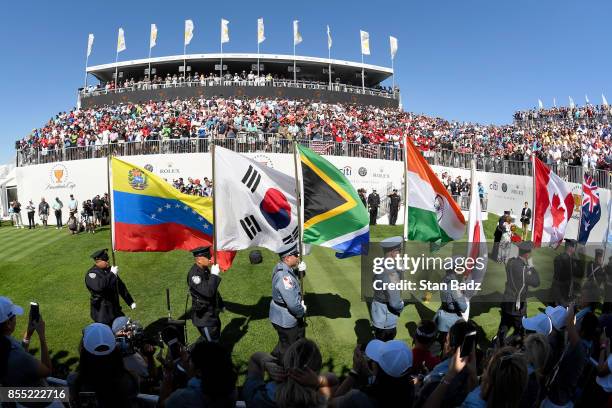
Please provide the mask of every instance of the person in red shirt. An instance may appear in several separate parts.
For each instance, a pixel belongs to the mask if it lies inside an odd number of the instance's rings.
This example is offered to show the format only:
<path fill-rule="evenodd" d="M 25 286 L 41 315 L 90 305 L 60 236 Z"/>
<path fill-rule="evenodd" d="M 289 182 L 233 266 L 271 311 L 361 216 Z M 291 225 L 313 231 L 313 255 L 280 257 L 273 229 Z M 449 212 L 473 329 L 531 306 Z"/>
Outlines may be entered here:
<path fill-rule="evenodd" d="M 413 365 L 412 365 L 415 374 L 422 374 L 424 375 L 433 369 L 441 361 L 439 357 L 435 356 L 431 353 L 430 349 L 435 340 L 437 328 L 434 322 L 430 320 L 422 320 L 417 327 L 414 339 L 414 345 L 412 350 L 413 358 Z"/>

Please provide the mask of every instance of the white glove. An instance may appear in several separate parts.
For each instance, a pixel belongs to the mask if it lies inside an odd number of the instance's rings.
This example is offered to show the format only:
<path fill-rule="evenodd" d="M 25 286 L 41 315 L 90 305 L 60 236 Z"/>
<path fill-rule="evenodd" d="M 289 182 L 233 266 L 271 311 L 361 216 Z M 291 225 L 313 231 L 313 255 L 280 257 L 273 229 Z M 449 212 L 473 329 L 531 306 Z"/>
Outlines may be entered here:
<path fill-rule="evenodd" d="M 135 302 L 131 304 L 130 307 L 133 311 L 136 307 L 136 304 Z"/>
<path fill-rule="evenodd" d="M 304 314 L 305 312 L 306 314 L 307 308 L 305 304 L 304 299 L 303 301 L 302 299 L 301 304 L 304 310 Z"/>
<path fill-rule="evenodd" d="M 113 274 L 118 275 L 119 269 L 119 267 L 117 266 L 112 266 L 111 269 L 110 269 Z"/>
<path fill-rule="evenodd" d="M 211 267 L 211 274 L 214 275 L 218 276 L 220 272 L 220 268 L 218 264 L 213 264 Z"/>
<path fill-rule="evenodd" d="M 298 271 L 301 272 L 305 272 L 307 268 L 306 263 L 303 261 L 301 261 L 298 265 Z"/>

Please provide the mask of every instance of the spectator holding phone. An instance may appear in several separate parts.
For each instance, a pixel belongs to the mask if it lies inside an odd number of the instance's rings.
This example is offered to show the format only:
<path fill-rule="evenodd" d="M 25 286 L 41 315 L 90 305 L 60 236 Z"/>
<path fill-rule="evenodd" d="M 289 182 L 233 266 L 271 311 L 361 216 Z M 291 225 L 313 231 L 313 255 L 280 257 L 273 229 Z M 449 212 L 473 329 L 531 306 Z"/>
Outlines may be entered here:
<path fill-rule="evenodd" d="M 7 297 L 0 297 L 0 385 L 5 386 L 46 386 L 45 378 L 51 374 L 52 364 L 49 355 L 45 333 L 45 322 L 39 315 L 37 321 L 32 315 L 21 344 L 11 336 L 15 330 L 17 322 L 17 316 L 23 315 L 23 309 L 15 304 Z M 41 361 L 36 359 L 28 353 L 30 341 L 35 331 L 38 335 L 40 344 Z"/>

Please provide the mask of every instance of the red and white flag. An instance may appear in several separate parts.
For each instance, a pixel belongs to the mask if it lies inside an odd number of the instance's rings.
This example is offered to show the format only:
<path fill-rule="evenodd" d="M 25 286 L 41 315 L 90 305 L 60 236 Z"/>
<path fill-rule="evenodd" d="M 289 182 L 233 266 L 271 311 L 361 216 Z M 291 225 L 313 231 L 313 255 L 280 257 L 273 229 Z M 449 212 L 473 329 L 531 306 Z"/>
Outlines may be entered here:
<path fill-rule="evenodd" d="M 543 243 L 550 246 L 557 246 L 563 240 L 568 223 L 572 215 L 574 208 L 574 199 L 569 185 L 553 172 L 540 160 L 534 156 L 533 160 L 534 178 L 534 195 L 533 242 L 536 247 L 540 247 Z"/>
<path fill-rule="evenodd" d="M 473 160 L 471 175 L 471 199 L 469 212 L 468 229 L 468 236 L 467 257 L 472 261 L 468 264 L 466 261 L 466 282 L 472 282 L 482 283 L 486 272 L 488 259 L 488 249 L 483 226 L 482 211 L 478 185 L 476 181 L 476 164 Z M 476 294 L 474 291 L 464 293 L 468 301 L 468 308 L 463 314 L 463 318 L 467 321 L 469 317 L 469 299 Z"/>

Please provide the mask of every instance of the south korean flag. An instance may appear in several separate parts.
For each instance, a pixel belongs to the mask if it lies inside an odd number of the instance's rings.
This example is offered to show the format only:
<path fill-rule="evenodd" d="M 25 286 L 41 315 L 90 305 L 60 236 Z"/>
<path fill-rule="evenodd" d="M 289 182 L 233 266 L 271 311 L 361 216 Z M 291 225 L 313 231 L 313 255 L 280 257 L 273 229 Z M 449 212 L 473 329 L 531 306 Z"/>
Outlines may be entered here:
<path fill-rule="evenodd" d="M 214 188 L 216 211 L 216 231 L 219 250 L 238 250 L 254 247 L 263 247 L 274 251 L 291 242 L 297 241 L 298 233 L 296 194 L 296 184 L 294 178 L 225 148 L 215 146 L 215 163 Z"/>

